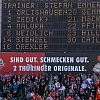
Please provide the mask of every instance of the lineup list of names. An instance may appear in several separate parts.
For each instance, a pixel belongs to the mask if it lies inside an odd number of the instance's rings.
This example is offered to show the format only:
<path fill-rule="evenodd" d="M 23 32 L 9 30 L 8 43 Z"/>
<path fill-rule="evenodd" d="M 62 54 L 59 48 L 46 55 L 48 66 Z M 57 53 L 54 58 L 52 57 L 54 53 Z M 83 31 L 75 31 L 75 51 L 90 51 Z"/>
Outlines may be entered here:
<path fill-rule="evenodd" d="M 45 52 L 60 51 L 64 51 L 91 50 L 99 50 L 100 44 L 100 1 L 98 0 L 86 0 L 88 1 L 80 0 L 52 0 L 34 0 L 34 2 L 31 1 L 33 0 L 4 0 L 2 4 L 2 51 L 36 51 L 34 52 L 41 51 Z"/>

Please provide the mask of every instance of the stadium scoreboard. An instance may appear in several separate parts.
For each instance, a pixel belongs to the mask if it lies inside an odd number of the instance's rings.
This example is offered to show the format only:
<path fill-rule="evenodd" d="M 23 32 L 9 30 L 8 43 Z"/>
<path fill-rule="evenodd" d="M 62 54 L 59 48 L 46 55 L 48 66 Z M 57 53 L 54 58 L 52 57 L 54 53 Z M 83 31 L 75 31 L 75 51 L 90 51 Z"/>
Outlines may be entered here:
<path fill-rule="evenodd" d="M 81 51 L 99 51 L 100 49 L 100 0 L 2 0 L 2 18 L 1 45 L 1 51 L 8 52 L 23 52 L 21 51 L 30 52 L 56 52 Z"/>

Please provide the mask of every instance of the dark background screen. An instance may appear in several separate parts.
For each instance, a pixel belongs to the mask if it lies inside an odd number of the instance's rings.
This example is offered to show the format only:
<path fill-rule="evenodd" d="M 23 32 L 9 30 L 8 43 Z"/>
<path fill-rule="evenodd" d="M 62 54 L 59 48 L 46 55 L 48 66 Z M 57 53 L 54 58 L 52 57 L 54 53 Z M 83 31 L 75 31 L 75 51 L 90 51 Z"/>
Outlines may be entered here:
<path fill-rule="evenodd" d="M 24 52 L 72 52 L 74 51 L 79 52 L 84 51 L 82 52 L 95 51 L 99 51 L 100 49 L 100 0 L 3 0 L 2 5 L 2 32 L 1 36 L 2 38 L 2 44 L 1 51 L 4 52 Z"/>

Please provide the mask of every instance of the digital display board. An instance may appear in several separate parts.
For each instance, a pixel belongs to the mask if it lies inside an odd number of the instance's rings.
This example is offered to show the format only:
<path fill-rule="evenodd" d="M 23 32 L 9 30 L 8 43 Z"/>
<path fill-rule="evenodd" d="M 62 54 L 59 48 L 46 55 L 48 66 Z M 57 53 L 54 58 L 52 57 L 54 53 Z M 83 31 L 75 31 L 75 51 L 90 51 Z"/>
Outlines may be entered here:
<path fill-rule="evenodd" d="M 22 51 L 29 52 L 57 52 L 82 51 L 99 51 L 100 49 L 100 0 L 3 0 L 2 3 L 2 30 L 1 35 L 2 39 L 2 43 L 1 51 L 8 52 L 24 52 Z"/>

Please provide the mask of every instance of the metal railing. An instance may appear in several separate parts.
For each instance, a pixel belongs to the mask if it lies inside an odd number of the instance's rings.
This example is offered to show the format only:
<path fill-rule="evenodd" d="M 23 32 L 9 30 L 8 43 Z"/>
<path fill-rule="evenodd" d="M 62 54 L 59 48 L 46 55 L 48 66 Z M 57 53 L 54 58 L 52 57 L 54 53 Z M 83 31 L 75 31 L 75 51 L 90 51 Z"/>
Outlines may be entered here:
<path fill-rule="evenodd" d="M 22 89 L 21 90 L 17 96 L 15 100 L 22 100 L 22 99 L 25 95 L 25 87 Z"/>

